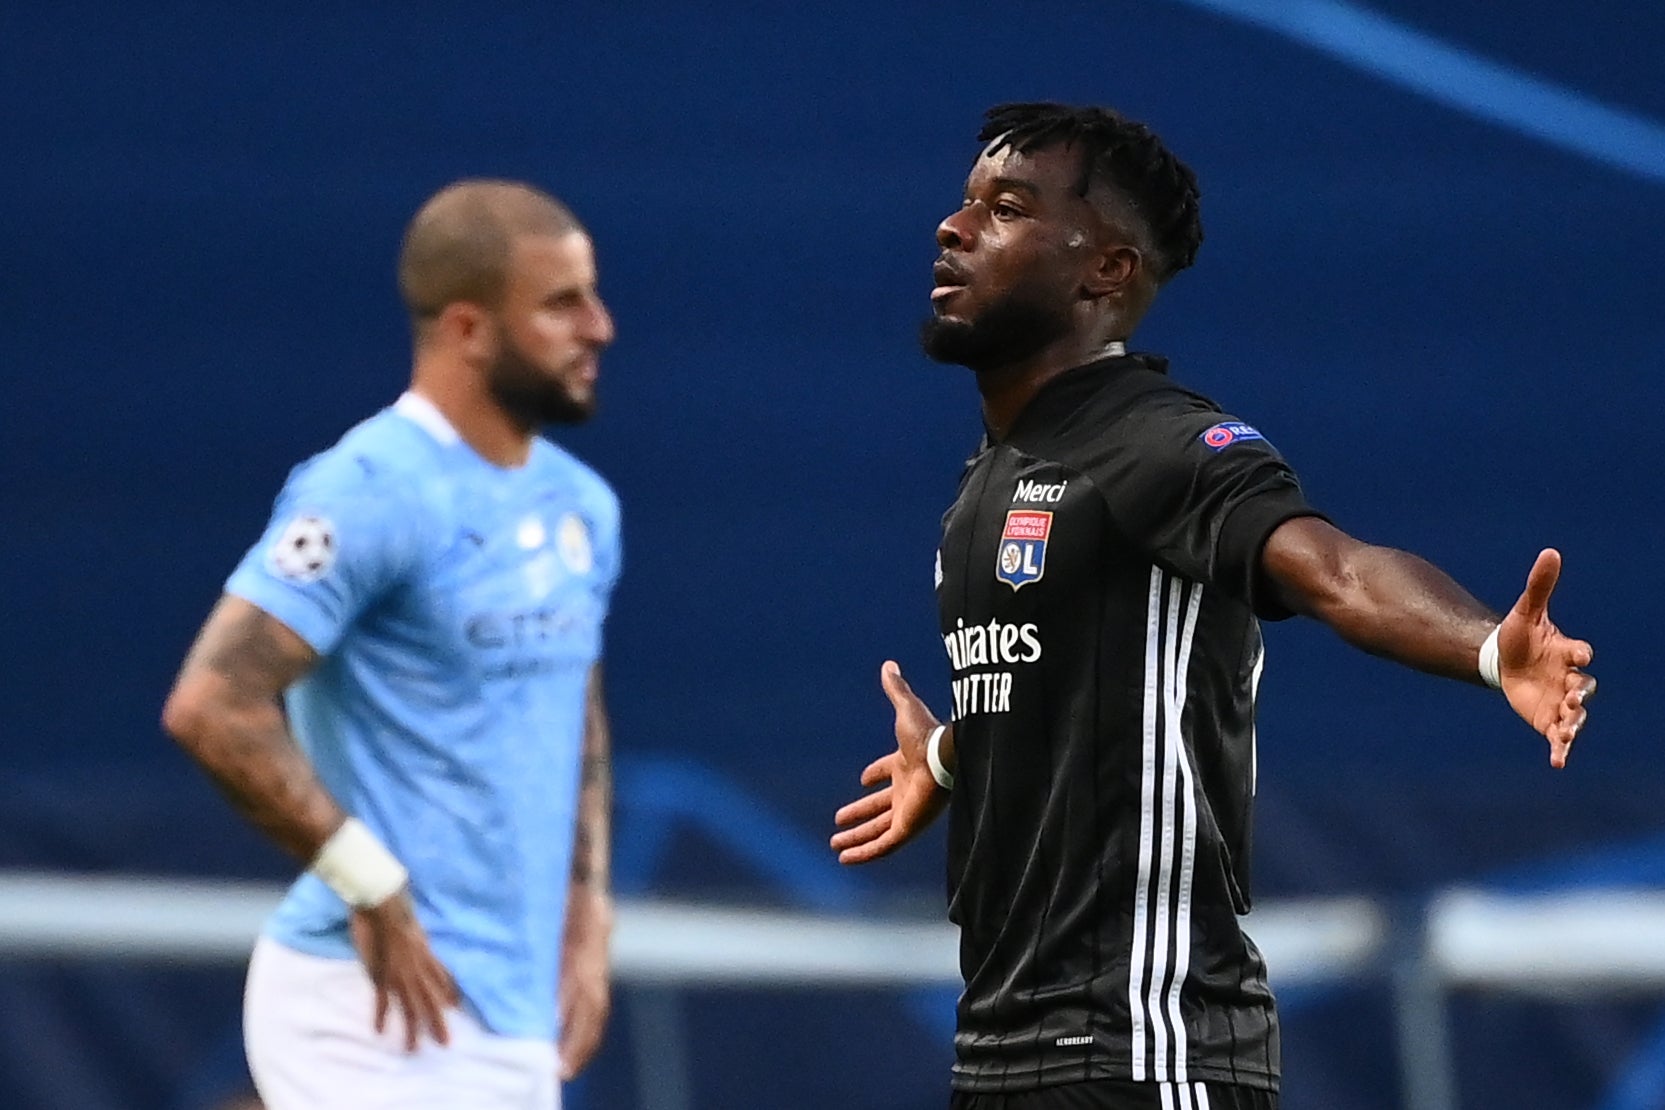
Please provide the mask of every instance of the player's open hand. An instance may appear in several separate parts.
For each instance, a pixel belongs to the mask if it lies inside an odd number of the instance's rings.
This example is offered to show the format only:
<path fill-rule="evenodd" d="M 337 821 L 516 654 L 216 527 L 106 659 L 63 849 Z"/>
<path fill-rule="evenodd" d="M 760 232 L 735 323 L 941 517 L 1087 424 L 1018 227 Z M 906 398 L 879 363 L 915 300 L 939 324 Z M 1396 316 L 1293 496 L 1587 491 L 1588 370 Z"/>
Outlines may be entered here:
<path fill-rule="evenodd" d="M 858 864 L 881 858 L 916 836 L 945 809 L 950 795 L 937 784 L 927 764 L 925 745 L 928 735 L 939 723 L 906 683 L 896 662 L 887 661 L 881 668 L 881 683 L 895 710 L 896 750 L 865 767 L 860 780 L 863 786 L 887 785 L 840 808 L 835 815 L 835 823 L 843 829 L 829 841 L 843 864 Z"/>
<path fill-rule="evenodd" d="M 1580 670 L 1591 662 L 1594 653 L 1590 643 L 1566 637 L 1548 617 L 1548 602 L 1560 575 L 1561 557 L 1557 550 L 1542 550 L 1530 572 L 1525 590 L 1498 629 L 1498 662 L 1503 691 L 1516 712 L 1549 740 L 1551 766 L 1564 768 L 1571 744 L 1586 721 L 1585 701 L 1596 691 L 1596 680 Z"/>
<path fill-rule="evenodd" d="M 433 952 L 417 916 L 407 888 L 371 908 L 354 910 L 350 925 L 352 938 L 376 991 L 374 1027 L 378 1034 L 384 1031 L 390 1009 L 396 1002 L 404 1018 L 406 1050 L 414 1053 L 423 1035 L 431 1035 L 441 1046 L 450 1043 L 444 1011 L 459 1004 L 459 993 L 451 975 Z"/>

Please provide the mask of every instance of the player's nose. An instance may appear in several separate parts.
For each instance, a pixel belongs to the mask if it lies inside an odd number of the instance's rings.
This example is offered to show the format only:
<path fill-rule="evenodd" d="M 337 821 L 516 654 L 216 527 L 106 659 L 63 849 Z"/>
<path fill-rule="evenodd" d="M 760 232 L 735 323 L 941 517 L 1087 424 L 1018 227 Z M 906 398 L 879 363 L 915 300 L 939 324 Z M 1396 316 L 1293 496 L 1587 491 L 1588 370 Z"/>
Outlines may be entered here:
<path fill-rule="evenodd" d="M 960 208 L 941 220 L 936 228 L 936 240 L 939 246 L 948 250 L 969 250 L 974 244 L 974 231 L 968 218 L 969 208 Z"/>
<path fill-rule="evenodd" d="M 612 343 L 616 334 L 613 318 L 602 300 L 598 296 L 592 301 L 591 310 L 586 316 L 584 338 L 597 347 L 605 347 Z"/>

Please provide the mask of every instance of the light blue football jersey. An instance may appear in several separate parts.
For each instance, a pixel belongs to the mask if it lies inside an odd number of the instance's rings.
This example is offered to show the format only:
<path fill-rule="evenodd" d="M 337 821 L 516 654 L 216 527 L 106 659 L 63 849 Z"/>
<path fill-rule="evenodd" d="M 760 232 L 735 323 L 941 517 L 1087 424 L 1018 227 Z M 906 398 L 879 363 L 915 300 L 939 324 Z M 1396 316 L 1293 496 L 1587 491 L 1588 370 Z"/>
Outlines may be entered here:
<path fill-rule="evenodd" d="M 587 677 L 601 656 L 603 620 L 620 568 L 618 500 L 603 479 L 563 450 L 538 438 L 525 466 L 503 469 L 475 454 L 427 400 L 409 393 L 290 474 L 266 532 L 231 575 L 225 589 L 275 616 L 318 651 L 321 663 L 285 695 L 291 729 L 336 800 L 375 831 L 409 870 L 417 910 L 438 956 L 455 976 L 466 1005 L 488 1028 L 504 1036 L 550 1038 L 557 1036 L 556 990 L 577 805 Z M 344 903 L 316 877 L 303 873 L 267 925 L 268 936 L 303 953 L 354 959 Z"/>

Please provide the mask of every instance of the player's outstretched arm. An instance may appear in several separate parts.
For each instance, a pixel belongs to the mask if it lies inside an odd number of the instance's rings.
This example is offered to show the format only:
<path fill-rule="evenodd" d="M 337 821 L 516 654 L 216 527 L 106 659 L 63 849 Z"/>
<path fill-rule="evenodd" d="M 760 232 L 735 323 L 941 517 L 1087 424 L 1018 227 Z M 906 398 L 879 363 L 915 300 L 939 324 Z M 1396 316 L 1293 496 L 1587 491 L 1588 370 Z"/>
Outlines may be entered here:
<path fill-rule="evenodd" d="M 241 813 L 281 847 L 308 862 L 345 823 L 345 815 L 288 732 L 279 701 L 282 692 L 317 663 L 316 652 L 286 625 L 246 600 L 227 595 L 215 607 L 189 653 L 164 708 L 163 725 Z M 397 1002 L 404 1014 L 407 1046 L 414 1049 L 420 1036 L 429 1030 L 441 1044 L 448 1041 L 443 1012 L 458 1000 L 453 980 L 431 951 L 406 889 L 354 911 L 353 937 L 377 990 L 376 1030 L 383 1030 L 391 1003 Z"/>
<path fill-rule="evenodd" d="M 560 981 L 561 1042 L 558 1049 L 562 1081 L 574 1079 L 599 1050 L 610 1011 L 610 977 L 609 946 L 614 916 L 610 879 L 611 814 L 613 797 L 610 728 L 602 685 L 602 669 L 599 663 L 590 672 L 587 691 L 580 789 Z"/>
<path fill-rule="evenodd" d="M 843 864 L 858 864 L 881 858 L 912 839 L 946 808 L 950 793 L 937 783 L 926 757 L 926 740 L 939 723 L 906 683 L 896 662 L 886 661 L 881 668 L 881 683 L 895 710 L 897 750 L 867 765 L 860 778 L 862 786 L 887 785 L 838 809 L 834 820 L 841 829 L 829 842 Z M 954 765 L 953 732 L 952 727 L 943 732 L 939 751 L 943 764 L 951 771 Z"/>
<path fill-rule="evenodd" d="M 1594 656 L 1590 644 L 1565 636 L 1548 618 L 1548 603 L 1560 573 L 1560 553 L 1546 549 L 1536 559 L 1520 599 L 1501 620 L 1432 564 L 1406 552 L 1362 543 L 1319 518 L 1303 517 L 1281 524 L 1269 537 L 1262 555 L 1262 568 L 1280 600 L 1292 611 L 1324 621 L 1346 641 L 1367 651 L 1431 673 L 1481 683 L 1479 661 L 1482 644 L 1496 629 L 1499 678 L 1511 706 L 1549 742 L 1551 765 L 1563 768 L 1572 742 L 1586 721 L 1585 701 L 1596 689 L 1595 679 L 1581 671 Z"/>

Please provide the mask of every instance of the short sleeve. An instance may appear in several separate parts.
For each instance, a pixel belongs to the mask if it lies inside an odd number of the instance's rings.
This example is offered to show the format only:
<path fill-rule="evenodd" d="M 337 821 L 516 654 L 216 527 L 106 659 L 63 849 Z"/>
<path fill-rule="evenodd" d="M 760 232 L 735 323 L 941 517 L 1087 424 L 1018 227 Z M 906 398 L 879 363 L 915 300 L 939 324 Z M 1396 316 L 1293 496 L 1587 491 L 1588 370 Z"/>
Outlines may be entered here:
<path fill-rule="evenodd" d="M 374 483 L 357 466 L 339 467 L 327 458 L 298 468 L 279 495 L 266 530 L 226 581 L 225 591 L 248 601 L 281 620 L 322 656 L 331 652 L 356 618 L 403 579 L 419 552 L 420 506 L 385 479 Z"/>
<path fill-rule="evenodd" d="M 623 553 L 620 506 L 616 494 L 603 483 L 600 493 L 596 515 L 597 547 L 594 587 L 597 599 L 605 613 L 622 573 L 623 565 Z"/>
<path fill-rule="evenodd" d="M 1093 476 L 1119 528 L 1154 561 L 1189 578 L 1217 588 L 1250 606 L 1259 616 L 1278 620 L 1290 615 L 1264 583 L 1260 558 L 1267 538 L 1281 524 L 1296 517 L 1322 515 L 1309 505 L 1292 468 L 1257 429 L 1195 401 L 1144 406 L 1127 418 L 1131 423 L 1121 449 L 1103 453 Z"/>

